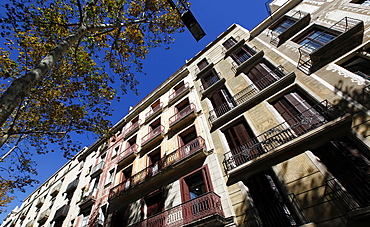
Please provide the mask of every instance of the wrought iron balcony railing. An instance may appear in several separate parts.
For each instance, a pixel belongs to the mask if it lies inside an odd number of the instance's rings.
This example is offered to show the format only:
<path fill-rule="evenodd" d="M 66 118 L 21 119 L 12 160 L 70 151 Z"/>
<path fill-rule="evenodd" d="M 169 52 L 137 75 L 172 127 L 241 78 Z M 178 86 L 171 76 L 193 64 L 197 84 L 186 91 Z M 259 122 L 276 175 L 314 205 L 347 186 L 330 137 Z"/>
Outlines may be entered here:
<path fill-rule="evenodd" d="M 183 109 L 171 117 L 170 117 L 169 121 L 169 125 L 172 126 L 178 122 L 185 118 L 190 114 L 195 112 L 195 105 L 192 103 L 191 103 Z"/>
<path fill-rule="evenodd" d="M 352 171 L 340 176 L 335 179 L 331 179 L 326 182 L 326 186 L 325 195 L 330 198 L 331 201 L 337 201 L 336 205 L 346 211 L 349 212 L 362 208 L 370 206 L 370 177 L 368 173 L 360 171 Z"/>
<path fill-rule="evenodd" d="M 36 221 L 40 223 L 44 222 L 49 218 L 50 214 L 50 209 L 47 209 L 40 214 L 38 220 Z"/>
<path fill-rule="evenodd" d="M 310 222 L 307 218 L 306 218 L 298 204 L 295 200 L 294 194 L 290 194 L 279 199 L 277 199 L 255 206 L 251 208 L 246 211 L 246 215 L 244 221 L 245 226 L 248 227 L 260 226 L 269 227 L 280 227 L 301 226 Z"/>
<path fill-rule="evenodd" d="M 247 101 L 252 97 L 259 93 L 262 89 L 263 90 L 276 82 L 288 74 L 284 71 L 284 67 L 280 65 L 280 66 L 274 68 L 260 79 L 242 90 L 236 94 L 235 93 L 234 99 L 238 104 L 239 105 Z"/>
<path fill-rule="evenodd" d="M 132 134 L 132 133 L 138 129 L 141 123 L 141 120 L 139 119 L 126 129 L 125 133 L 125 137 L 127 137 Z"/>
<path fill-rule="evenodd" d="M 213 192 L 209 192 L 204 194 L 197 198 L 190 200 L 179 205 L 164 211 L 146 219 L 140 222 L 130 225 L 130 227 L 158 226 L 165 227 L 172 227 L 183 226 L 190 223 L 201 220 L 207 217 L 214 215 L 218 215 L 224 217 L 223 209 L 222 209 L 220 196 L 219 196 Z"/>
<path fill-rule="evenodd" d="M 118 159 L 117 157 L 118 162 L 120 162 L 129 156 L 134 153 L 137 153 L 138 151 L 138 145 L 136 144 L 131 145 L 129 148 L 128 148 L 124 150 L 118 154 Z"/>
<path fill-rule="evenodd" d="M 324 100 L 290 119 L 274 127 L 260 135 L 250 140 L 246 143 L 224 154 L 224 167 L 229 171 L 274 149 L 284 144 L 329 122 L 344 115 L 343 112 L 329 105 L 328 101 Z"/>
<path fill-rule="evenodd" d="M 157 113 L 161 110 L 162 110 L 163 106 L 163 103 L 161 103 L 159 104 L 153 108 L 147 113 L 146 112 L 145 119 L 147 120 Z"/>
<path fill-rule="evenodd" d="M 206 148 L 204 139 L 202 137 L 198 137 L 191 141 L 184 146 L 179 148 L 173 152 L 166 155 L 158 161 L 153 165 L 151 165 L 137 173 L 128 178 L 127 179 L 111 189 L 109 195 L 109 199 L 112 199 L 120 195 L 134 186 L 139 184 L 145 181 L 149 178 L 154 176 L 160 172 L 164 171 L 167 168 L 182 160 L 203 148 Z"/>
<path fill-rule="evenodd" d="M 100 161 L 99 163 L 92 168 L 91 173 L 91 174 L 89 175 L 94 176 L 102 172 L 104 164 L 104 161 Z"/>
<path fill-rule="evenodd" d="M 281 66 L 273 68 L 267 75 L 265 75 L 259 80 L 245 88 L 241 91 L 236 94 L 233 98 L 228 98 L 228 102 L 225 103 L 215 108 L 209 112 L 209 120 L 211 123 L 223 115 L 227 113 L 231 110 L 244 103 L 248 101 L 255 96 L 265 89 L 274 84 L 289 74 L 283 70 L 285 69 Z"/>
<path fill-rule="evenodd" d="M 72 182 L 68 184 L 66 191 L 66 192 L 70 192 L 76 189 L 78 185 L 79 181 L 78 177 L 77 179 L 73 180 Z"/>
<path fill-rule="evenodd" d="M 161 125 L 157 127 L 151 131 L 142 138 L 142 143 L 141 145 L 143 146 L 150 142 L 153 139 L 160 135 L 165 133 L 165 127 L 162 125 Z"/>
<path fill-rule="evenodd" d="M 59 192 L 62 185 L 62 182 L 59 183 L 55 185 L 57 186 L 52 187 L 54 188 L 52 189 L 50 194 L 52 195 L 50 196 L 56 196 Z"/>
<path fill-rule="evenodd" d="M 212 77 L 206 81 L 202 82 L 201 88 L 202 92 L 203 92 L 219 81 L 221 80 L 221 77 L 219 73 L 217 72 L 218 73 L 214 73 Z"/>
<path fill-rule="evenodd" d="M 69 211 L 70 206 L 68 205 L 64 205 L 58 209 L 55 214 L 54 219 L 55 220 L 60 219 L 66 217 Z"/>
<path fill-rule="evenodd" d="M 178 89 L 174 91 L 174 92 L 169 95 L 169 101 L 172 101 L 173 100 L 178 96 L 184 92 L 189 88 L 189 84 L 187 83 L 186 83 Z"/>

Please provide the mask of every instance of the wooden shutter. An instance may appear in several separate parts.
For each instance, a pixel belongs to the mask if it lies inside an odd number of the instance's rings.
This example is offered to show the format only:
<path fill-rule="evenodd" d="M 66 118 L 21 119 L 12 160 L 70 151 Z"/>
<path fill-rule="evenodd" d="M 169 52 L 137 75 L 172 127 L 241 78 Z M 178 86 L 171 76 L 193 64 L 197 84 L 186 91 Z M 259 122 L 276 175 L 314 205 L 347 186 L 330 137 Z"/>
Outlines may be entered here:
<path fill-rule="evenodd" d="M 241 122 L 236 125 L 231 127 L 224 131 L 225 136 L 227 140 L 229 146 L 231 150 L 232 150 L 243 144 L 247 143 L 251 138 L 247 131 L 247 130 L 244 124 Z"/>

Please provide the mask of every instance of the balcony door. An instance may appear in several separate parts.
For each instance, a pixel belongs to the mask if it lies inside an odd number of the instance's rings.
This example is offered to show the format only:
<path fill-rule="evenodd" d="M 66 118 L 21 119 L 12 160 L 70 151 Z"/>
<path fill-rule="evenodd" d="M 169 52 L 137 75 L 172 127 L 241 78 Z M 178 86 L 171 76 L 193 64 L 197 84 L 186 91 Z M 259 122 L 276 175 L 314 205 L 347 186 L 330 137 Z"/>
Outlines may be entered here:
<path fill-rule="evenodd" d="M 144 199 L 146 210 L 146 218 L 148 218 L 157 214 L 163 211 L 164 209 L 164 201 L 163 192 L 162 190 L 158 190 L 158 191 L 152 193 L 145 197 Z"/>
<path fill-rule="evenodd" d="M 153 175 L 157 174 L 160 170 L 161 167 L 160 164 L 161 157 L 160 148 L 159 148 L 149 153 L 147 159 L 148 163 L 147 165 L 149 168 L 150 173 L 147 174 L 149 175 Z"/>
<path fill-rule="evenodd" d="M 229 146 L 231 153 L 233 157 L 232 159 L 235 165 L 240 165 L 252 159 L 255 155 L 259 154 L 257 149 L 251 149 L 255 143 L 252 142 L 253 134 L 244 119 L 231 126 L 225 130 L 223 132 Z"/>
<path fill-rule="evenodd" d="M 312 107 L 313 105 L 306 100 L 303 95 L 296 91 L 294 91 L 285 95 L 277 100 L 272 104 L 274 107 L 289 125 L 296 134 L 299 135 L 304 133 L 312 127 L 316 125 L 321 124 L 325 121 L 325 118 L 317 111 Z"/>
<path fill-rule="evenodd" d="M 247 211 L 254 211 L 254 215 L 258 217 L 259 226 L 268 227 L 281 227 L 298 226 L 298 223 L 295 221 L 294 214 L 288 203 L 278 187 L 275 179 L 273 174 L 269 171 L 264 173 L 253 177 L 249 179 L 244 182 L 248 188 L 251 196 L 253 200 L 253 209 Z M 251 215 L 251 214 L 247 212 L 247 215 Z"/>
<path fill-rule="evenodd" d="M 354 143 L 343 137 L 342 139 L 331 142 L 313 151 L 313 152 L 327 168 L 330 172 L 354 198 L 358 204 L 362 207 L 370 206 L 370 159 L 358 149 Z"/>
<path fill-rule="evenodd" d="M 262 90 L 279 79 L 279 76 L 273 70 L 271 66 L 269 67 L 267 64 L 263 63 L 259 63 L 253 67 L 247 74 L 247 76 L 259 90 Z"/>
<path fill-rule="evenodd" d="M 224 114 L 230 110 L 235 106 L 235 104 L 229 93 L 226 88 L 222 88 L 214 93 L 210 99 L 216 115 L 218 117 Z"/>
<path fill-rule="evenodd" d="M 190 154 L 190 152 L 194 149 L 197 144 L 195 141 L 195 143 L 191 143 L 197 138 L 197 133 L 195 128 L 194 126 L 181 133 L 178 137 L 179 148 L 180 153 L 180 157 L 184 157 Z M 198 145 L 199 147 L 199 144 Z"/>
<path fill-rule="evenodd" d="M 181 196 L 182 200 L 183 203 L 197 198 L 208 192 L 213 190 L 209 173 L 208 168 L 209 167 L 205 166 L 200 169 L 180 179 L 181 192 Z"/>
<path fill-rule="evenodd" d="M 211 72 L 201 78 L 202 85 L 204 90 L 205 90 L 217 82 L 219 79 L 217 75 L 217 74 L 214 69 L 212 70 L 211 71 Z"/>

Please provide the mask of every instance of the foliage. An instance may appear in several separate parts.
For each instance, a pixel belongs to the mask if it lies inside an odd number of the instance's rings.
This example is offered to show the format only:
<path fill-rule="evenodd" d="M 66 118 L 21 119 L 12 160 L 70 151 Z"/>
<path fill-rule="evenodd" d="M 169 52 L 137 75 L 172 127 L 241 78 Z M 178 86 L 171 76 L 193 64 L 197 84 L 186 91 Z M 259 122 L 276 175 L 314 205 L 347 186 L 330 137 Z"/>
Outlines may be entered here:
<path fill-rule="evenodd" d="M 134 75 L 142 72 L 142 61 L 148 53 L 150 49 L 173 42 L 171 34 L 182 31 L 182 26 L 176 13 L 165 0 L 9 0 L 4 6 L 7 13 L 0 17 L 1 35 L 5 41 L 4 48 L 0 50 L 0 90 L 2 94 L 0 98 L 0 123 L 1 127 L 0 144 L 3 156 L 10 148 L 19 147 L 1 165 L 9 170 L 8 178 L 1 179 L 7 186 L 0 190 L 21 189 L 33 181 L 28 174 L 37 172 L 30 165 L 30 150 L 36 150 L 38 154 L 48 153 L 48 144 L 53 143 L 68 157 L 80 149 L 80 144 L 72 139 L 74 135 L 89 132 L 101 135 L 107 134 L 110 123 L 106 118 L 111 112 L 110 102 L 120 95 L 116 88 L 120 87 L 125 94 L 130 89 L 136 92 L 137 82 Z M 23 172 L 23 182 L 17 186 L 14 172 Z M 15 163 L 18 168 L 12 167 Z"/>

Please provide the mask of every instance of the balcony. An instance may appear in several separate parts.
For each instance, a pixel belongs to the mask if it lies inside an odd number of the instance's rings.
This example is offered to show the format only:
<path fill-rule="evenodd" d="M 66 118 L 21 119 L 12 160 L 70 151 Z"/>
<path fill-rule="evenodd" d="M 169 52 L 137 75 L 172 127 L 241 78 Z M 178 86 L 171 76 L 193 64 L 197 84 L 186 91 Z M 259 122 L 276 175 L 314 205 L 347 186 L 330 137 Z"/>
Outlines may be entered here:
<path fill-rule="evenodd" d="M 233 45 L 227 48 L 224 46 L 222 46 L 222 52 L 225 56 L 226 57 L 232 54 L 233 53 L 245 44 L 245 39 L 244 39 L 239 36 L 237 36 L 236 38 L 235 36 L 236 43 Z"/>
<path fill-rule="evenodd" d="M 332 26 L 319 35 L 315 36 L 314 38 L 300 46 L 298 49 L 299 53 L 299 58 L 297 67 L 306 74 L 310 74 L 322 67 L 331 61 L 353 49 L 355 47 L 361 44 L 363 35 L 364 25 L 363 21 L 347 17 L 345 17 L 337 22 Z M 317 48 L 312 48 L 318 45 L 316 44 L 322 42 L 321 39 L 324 39 L 327 32 L 337 32 L 338 34 L 336 37 L 325 44 Z"/>
<path fill-rule="evenodd" d="M 191 226 L 224 226 L 227 222 L 222 209 L 220 196 L 219 196 L 213 192 L 209 192 L 204 194 L 199 197 L 189 201 L 183 203 L 158 214 L 139 222 L 129 226 L 131 227 L 157 226 L 166 227 Z"/>
<path fill-rule="evenodd" d="M 88 208 L 94 204 L 96 200 L 95 197 L 96 196 L 90 195 L 86 195 L 85 197 L 84 195 L 79 204 L 80 209 L 83 210 L 87 208 Z"/>
<path fill-rule="evenodd" d="M 147 113 L 146 112 L 145 118 L 145 122 L 147 122 L 151 120 L 161 112 L 163 108 L 163 103 L 161 103 L 159 104 L 153 108 Z"/>
<path fill-rule="evenodd" d="M 68 184 L 66 191 L 66 193 L 68 193 L 72 192 L 77 188 L 79 181 L 78 177 L 77 179 L 73 180 L 72 182 Z"/>
<path fill-rule="evenodd" d="M 225 78 L 222 78 L 219 73 L 215 73 L 217 74 L 213 74 L 213 77 L 207 81 L 203 83 L 203 81 L 201 87 L 202 96 L 203 98 L 213 93 L 211 92 L 214 91 L 221 87 L 224 83 L 225 82 Z"/>
<path fill-rule="evenodd" d="M 261 61 L 264 55 L 264 51 L 262 50 L 259 51 L 256 47 L 250 48 L 252 47 L 246 46 L 245 46 L 248 51 L 247 54 L 247 56 L 243 56 L 248 58 L 241 61 L 236 61 L 238 62 L 233 61 L 232 71 L 236 73 L 234 74 L 237 75 L 241 73 L 242 71 L 247 72 L 255 66 L 253 65 L 255 65 Z"/>
<path fill-rule="evenodd" d="M 133 123 L 132 124 L 129 128 L 127 128 L 125 133 L 124 138 L 127 138 L 132 135 L 138 130 L 141 123 L 141 122 L 140 118 L 139 120 Z"/>
<path fill-rule="evenodd" d="M 53 188 L 50 193 L 50 195 L 54 197 L 55 196 L 58 194 L 62 185 L 62 182 L 59 183 L 55 186 Z"/>
<path fill-rule="evenodd" d="M 50 214 L 50 209 L 48 209 L 44 211 L 40 214 L 38 219 L 37 222 L 41 224 L 47 222 L 45 221 L 49 218 Z"/>
<path fill-rule="evenodd" d="M 195 68 L 195 73 L 198 79 L 200 77 L 211 70 L 213 68 L 214 64 L 215 63 L 209 63 L 208 65 L 201 69 L 197 68 Z"/>
<path fill-rule="evenodd" d="M 306 14 L 300 11 L 295 12 L 292 16 L 287 16 L 285 15 L 277 20 L 275 23 L 270 26 L 271 31 L 270 36 L 271 36 L 270 43 L 276 46 L 279 46 L 290 38 L 292 37 L 300 31 L 301 31 L 309 24 L 310 20 L 310 14 Z M 296 21 L 290 27 L 286 28 L 286 30 L 280 33 L 274 31 L 274 28 L 284 21 L 284 19 L 288 19 Z"/>
<path fill-rule="evenodd" d="M 333 139 L 343 136 L 350 128 L 351 120 L 350 116 L 329 105 L 326 100 L 315 105 L 311 108 L 299 114 L 285 122 L 276 126 L 256 137 L 244 144 L 224 154 L 224 159 L 223 163 L 225 168 L 230 174 L 229 182 L 234 182 L 241 173 L 247 171 L 248 173 L 242 176 L 245 178 L 256 172 L 261 171 L 297 155 L 307 150 L 314 149 Z"/>
<path fill-rule="evenodd" d="M 63 206 L 59 208 L 56 212 L 53 220 L 58 220 L 63 219 L 67 216 L 70 206 L 68 205 L 63 205 Z"/>
<path fill-rule="evenodd" d="M 137 144 L 133 144 L 133 145 L 123 151 L 118 154 L 117 163 L 118 164 L 120 164 L 126 160 L 131 157 L 133 157 L 133 154 L 138 153 L 138 146 Z"/>
<path fill-rule="evenodd" d="M 45 197 L 40 197 L 37 201 L 36 205 L 34 205 L 38 208 L 42 207 L 42 205 L 43 205 L 45 201 Z"/>
<path fill-rule="evenodd" d="M 30 221 L 24 226 L 29 227 L 33 227 L 35 223 L 34 222 L 36 221 L 32 220 Z"/>
<path fill-rule="evenodd" d="M 170 116 L 169 122 L 169 126 L 172 128 L 176 126 L 176 125 L 180 125 L 180 123 L 184 124 L 190 120 L 195 118 L 196 114 L 196 109 L 194 104 L 192 102 L 191 104 L 187 106 L 171 117 Z"/>
<path fill-rule="evenodd" d="M 370 179 L 368 174 L 360 171 L 352 171 L 340 176 L 335 179 L 331 179 L 326 182 L 325 196 L 328 197 L 335 207 L 349 214 L 350 217 L 354 219 L 362 218 L 370 215 Z M 346 188 L 343 187 L 340 182 L 346 183 Z"/>
<path fill-rule="evenodd" d="M 176 171 L 181 171 L 182 161 L 187 160 L 191 157 L 194 162 L 198 158 L 196 154 L 202 154 L 201 150 L 202 151 L 206 150 L 205 142 L 202 137 L 198 137 L 185 145 L 179 148 L 173 152 L 166 155 L 154 165 L 149 166 L 141 171 L 133 175 L 110 190 L 109 197 L 110 200 L 114 199 L 118 197 L 133 187 L 142 183 L 148 180 L 153 177 L 165 172 Z M 156 182 L 151 181 L 154 185 Z M 150 188 L 149 186 L 145 188 Z"/>
<path fill-rule="evenodd" d="M 295 200 L 294 194 L 290 194 L 290 195 L 255 206 L 251 208 L 246 211 L 246 215 L 244 221 L 244 225 L 247 227 L 264 226 L 279 227 L 302 226 L 309 223 L 309 220 L 303 215 L 303 211 Z"/>
<path fill-rule="evenodd" d="M 162 139 L 163 139 L 165 132 L 165 128 L 162 124 L 151 131 L 142 138 L 142 142 L 141 145 L 142 147 L 151 145 L 157 142 Z"/>
<path fill-rule="evenodd" d="M 295 76 L 294 72 L 289 73 L 285 71 L 281 65 L 277 67 L 272 69 L 270 73 L 264 76 L 259 80 L 240 91 L 234 97 L 230 98 L 229 102 L 222 105 L 214 109 L 209 112 L 209 120 L 213 127 L 217 127 L 232 120 L 236 116 L 241 114 L 254 105 L 269 97 L 279 91 L 283 88 L 294 82 Z"/>
<path fill-rule="evenodd" d="M 169 104 L 171 104 L 175 102 L 185 95 L 190 89 L 189 84 L 190 83 L 185 83 L 184 85 L 179 88 L 169 95 Z"/>
<path fill-rule="evenodd" d="M 97 176 L 98 175 L 103 171 L 104 161 L 100 161 L 99 163 L 92 168 L 90 175 L 92 178 Z"/>

